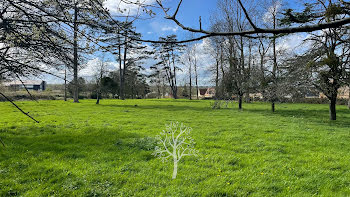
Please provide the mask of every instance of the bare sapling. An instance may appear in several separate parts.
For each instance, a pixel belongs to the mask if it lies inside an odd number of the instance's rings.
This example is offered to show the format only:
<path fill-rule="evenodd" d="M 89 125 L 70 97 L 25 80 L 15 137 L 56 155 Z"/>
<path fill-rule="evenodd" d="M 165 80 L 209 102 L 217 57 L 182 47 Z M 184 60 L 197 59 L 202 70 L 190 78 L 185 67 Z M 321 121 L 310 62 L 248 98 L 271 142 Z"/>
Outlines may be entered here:
<path fill-rule="evenodd" d="M 156 146 L 153 155 L 160 158 L 164 163 L 167 159 L 172 158 L 173 160 L 173 172 L 172 179 L 175 179 L 177 175 L 178 164 L 181 159 L 185 156 L 198 156 L 198 151 L 194 149 L 194 144 L 195 144 L 194 140 L 190 136 L 192 128 L 186 126 L 181 123 L 173 122 L 168 125 L 166 125 L 166 129 L 164 130 L 157 136 L 158 146 Z"/>

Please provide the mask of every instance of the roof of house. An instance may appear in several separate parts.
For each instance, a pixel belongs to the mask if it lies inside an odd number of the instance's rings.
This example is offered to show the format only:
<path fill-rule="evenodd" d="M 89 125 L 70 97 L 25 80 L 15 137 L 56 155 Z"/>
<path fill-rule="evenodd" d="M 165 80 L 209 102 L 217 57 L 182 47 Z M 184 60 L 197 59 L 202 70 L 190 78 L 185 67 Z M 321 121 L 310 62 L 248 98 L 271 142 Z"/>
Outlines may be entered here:
<path fill-rule="evenodd" d="M 199 89 L 200 96 L 201 95 L 205 95 L 207 90 L 208 89 Z"/>
<path fill-rule="evenodd" d="M 40 80 L 24 80 L 23 83 L 25 85 L 40 85 L 44 82 L 46 81 Z M 6 82 L 2 84 L 5 86 L 18 85 L 22 85 L 22 82 L 18 80 L 14 80 L 16 81 Z"/>

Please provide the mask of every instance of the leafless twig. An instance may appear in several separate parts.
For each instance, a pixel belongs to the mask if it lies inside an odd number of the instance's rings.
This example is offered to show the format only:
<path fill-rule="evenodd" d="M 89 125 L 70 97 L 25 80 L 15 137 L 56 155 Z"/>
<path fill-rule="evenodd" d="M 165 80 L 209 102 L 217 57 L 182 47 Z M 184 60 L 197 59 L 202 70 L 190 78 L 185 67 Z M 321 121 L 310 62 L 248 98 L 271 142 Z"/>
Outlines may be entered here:
<path fill-rule="evenodd" d="M 32 99 L 33 100 L 37 102 L 38 102 L 34 97 L 29 91 L 25 84 L 24 83 L 21 79 L 19 75 L 18 74 L 17 72 L 16 74 L 17 78 L 18 78 L 24 87 L 25 89 Z"/>
<path fill-rule="evenodd" d="M 38 123 L 40 122 L 36 120 L 36 119 L 29 115 L 29 111 L 28 113 L 25 112 L 17 105 L 9 98 L 7 96 L 0 92 L 0 96 L 1 95 L 13 105 L 20 111 L 27 116 L 33 120 L 37 123 Z"/>
<path fill-rule="evenodd" d="M 254 28 L 251 30 L 243 31 L 221 32 L 203 30 L 202 28 L 197 29 L 186 26 L 179 21 L 176 17 L 183 1 L 181 0 L 178 3 L 176 11 L 171 15 L 168 13 L 170 9 L 165 8 L 161 0 L 157 0 L 156 2 L 163 11 L 165 15 L 165 18 L 171 20 L 184 30 L 190 32 L 204 34 L 196 38 L 186 40 L 174 41 L 174 43 L 186 43 L 201 40 L 205 38 L 217 36 L 246 36 L 257 35 L 257 37 L 250 37 L 253 38 L 259 38 L 263 34 L 271 34 L 275 35 L 282 34 L 298 33 L 305 32 L 311 32 L 324 29 L 331 28 L 335 28 L 340 27 L 347 24 L 350 24 L 350 17 L 339 20 L 316 24 L 314 25 L 307 25 L 295 27 L 289 27 L 272 29 L 266 28 L 260 28 L 255 25 L 251 19 L 247 11 L 241 1 L 239 0 L 238 1 L 246 17 L 250 24 Z M 141 40 L 139 41 L 154 43 L 164 43 L 164 41 L 146 40 Z"/>

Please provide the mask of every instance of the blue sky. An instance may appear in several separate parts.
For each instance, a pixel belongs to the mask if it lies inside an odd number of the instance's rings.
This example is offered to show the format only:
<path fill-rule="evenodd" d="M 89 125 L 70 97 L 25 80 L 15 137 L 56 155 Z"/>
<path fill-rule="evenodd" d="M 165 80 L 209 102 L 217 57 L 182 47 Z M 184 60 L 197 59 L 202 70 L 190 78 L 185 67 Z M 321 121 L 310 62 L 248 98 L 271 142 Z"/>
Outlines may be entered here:
<path fill-rule="evenodd" d="M 217 4 L 216 0 L 184 0 L 180 10 L 178 14 L 178 20 L 182 22 L 184 25 L 199 28 L 199 18 L 201 15 L 202 21 L 202 25 L 204 29 L 210 26 L 210 16 L 215 10 Z M 135 24 L 139 32 L 143 34 L 143 39 L 157 39 L 161 36 L 165 36 L 170 34 L 175 33 L 181 38 L 186 38 L 190 36 L 190 33 L 184 31 L 179 27 L 172 21 L 164 19 L 164 13 L 160 10 L 156 10 L 158 11 L 156 17 L 153 19 L 145 21 L 137 21 Z M 165 1 L 165 5 L 173 8 L 177 6 L 178 0 L 170 0 Z M 173 13 L 172 9 L 169 13 Z"/>
<path fill-rule="evenodd" d="M 221 0 L 183 0 L 183 3 L 179 11 L 177 19 L 186 26 L 195 28 L 199 28 L 199 18 L 201 15 L 203 29 L 208 29 L 210 26 L 210 18 L 216 13 L 218 1 Z M 143 35 L 142 39 L 157 40 L 160 36 L 164 37 L 167 35 L 176 34 L 179 39 L 190 39 L 191 33 L 184 31 L 172 21 L 164 18 L 164 14 L 162 10 L 156 9 L 155 12 L 157 14 L 154 18 L 145 20 L 139 20 L 135 21 L 136 30 Z M 213 59 L 211 55 L 206 53 L 204 49 L 205 44 L 204 41 L 199 41 L 198 43 L 201 58 L 200 63 L 200 85 L 210 85 L 210 78 L 211 72 L 207 69 L 211 66 Z M 128 9 L 132 14 L 138 7 L 124 4 L 119 4 L 120 0 L 106 0 L 105 7 L 109 9 L 113 15 L 120 15 L 117 8 Z M 85 68 L 79 74 L 80 76 L 87 77 L 91 76 L 95 71 L 100 60 L 96 56 L 102 56 L 98 53 L 90 57 L 90 61 L 87 62 Z M 289 48 L 292 50 L 291 46 L 293 47 L 303 39 L 303 36 L 292 35 L 292 39 L 287 39 L 279 44 L 284 48 Z M 168 12 L 172 14 L 177 5 L 180 0 L 163 0 L 164 6 L 172 9 Z M 116 70 L 117 63 L 112 55 L 106 54 L 104 58 L 110 60 L 109 64 L 110 70 Z M 304 0 L 289 0 L 285 6 L 288 7 L 298 7 L 295 2 L 298 1 L 299 3 Z M 62 80 L 52 77 L 45 77 L 49 83 L 63 83 Z M 155 62 L 151 60 L 147 60 L 143 66 L 147 69 Z M 265 1 L 261 0 L 255 0 L 263 6 Z M 155 0 L 141 0 L 150 3 L 155 3 Z M 123 20 L 123 18 L 119 18 L 119 20 Z M 149 43 L 145 43 L 145 45 L 149 45 Z M 185 79 L 184 73 L 182 77 Z"/>
<path fill-rule="evenodd" d="M 191 33 L 184 31 L 172 21 L 164 18 L 164 12 L 158 8 L 155 11 L 157 15 L 153 18 L 145 20 L 135 20 L 136 31 L 142 34 L 142 39 L 158 40 L 159 37 L 164 37 L 168 35 L 175 34 L 177 35 L 179 39 L 185 39 L 190 37 Z M 199 28 L 199 18 L 201 15 L 203 28 L 210 27 L 210 18 L 216 7 L 216 0 L 184 0 L 178 15 L 178 20 L 182 22 L 184 25 Z M 97 53 L 89 57 L 90 61 L 87 62 L 85 68 L 80 71 L 79 75 L 91 79 L 90 76 L 94 74 L 96 65 L 98 65 L 99 61 L 98 57 L 102 57 L 102 53 Z M 135 10 L 137 7 L 129 5 L 123 5 L 119 4 L 120 0 L 108 0 L 105 5 L 110 10 L 113 15 L 120 15 L 115 7 L 127 8 L 125 9 Z M 114 58 L 111 54 L 107 53 L 104 56 L 107 61 L 111 61 L 109 64 L 109 70 L 115 70 L 118 65 Z M 178 0 L 165 0 L 164 3 L 165 6 L 173 8 L 177 6 Z M 63 80 L 50 76 L 43 76 L 50 83 L 63 83 Z M 147 69 L 156 62 L 150 60 L 146 60 L 143 66 Z M 208 76 L 208 73 L 203 69 L 201 76 Z M 153 0 L 145 0 L 151 2 L 156 2 Z M 116 18 L 120 20 L 126 20 L 123 18 Z M 202 80 L 205 84 L 209 83 Z M 169 13 L 173 13 L 172 9 Z M 144 44 L 149 45 L 149 42 Z"/>

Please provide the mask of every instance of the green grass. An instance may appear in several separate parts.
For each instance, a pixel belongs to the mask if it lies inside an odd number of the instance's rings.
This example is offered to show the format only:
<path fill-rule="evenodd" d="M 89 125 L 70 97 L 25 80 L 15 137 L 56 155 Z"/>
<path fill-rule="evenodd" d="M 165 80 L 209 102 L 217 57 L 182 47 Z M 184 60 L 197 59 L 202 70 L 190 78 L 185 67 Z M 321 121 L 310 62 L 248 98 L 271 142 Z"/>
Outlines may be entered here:
<path fill-rule="evenodd" d="M 77 104 L 60 101 L 18 102 L 23 109 L 39 120 L 40 124 L 35 123 L 19 112 L 7 102 L 0 104 L 0 136 L 6 144 L 6 148 L 0 147 L 0 196 L 159 196 L 336 196 L 350 196 L 350 111 L 344 106 L 337 106 L 338 120 L 332 122 L 328 120 L 328 105 L 294 104 L 278 104 L 276 113 L 271 113 L 269 104 L 260 103 L 244 104 L 244 111 L 237 111 L 237 104 L 231 109 L 211 110 L 209 101 L 161 100 L 102 100 L 100 105 L 95 105 L 93 100 L 84 100 Z M 151 155 L 154 144 L 152 140 L 170 121 L 179 121 L 193 128 L 192 136 L 196 141 L 196 148 L 200 153 L 199 157 L 186 157 L 179 164 L 178 178 L 171 181 L 172 169 L 172 162 L 163 163 Z"/>

